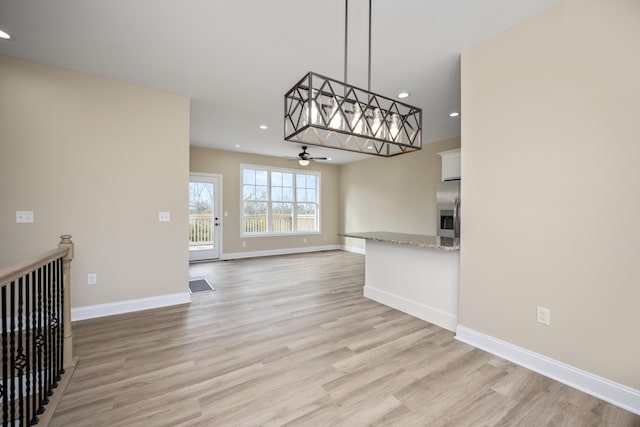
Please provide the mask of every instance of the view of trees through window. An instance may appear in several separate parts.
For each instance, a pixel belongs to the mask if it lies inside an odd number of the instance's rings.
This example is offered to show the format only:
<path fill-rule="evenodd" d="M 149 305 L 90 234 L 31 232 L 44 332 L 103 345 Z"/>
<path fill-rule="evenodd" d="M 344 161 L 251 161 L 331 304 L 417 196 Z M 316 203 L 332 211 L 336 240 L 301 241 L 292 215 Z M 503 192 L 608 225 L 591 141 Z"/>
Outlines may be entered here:
<path fill-rule="evenodd" d="M 284 233 L 314 231 L 319 231 L 318 217 L 319 201 L 319 182 L 320 174 L 316 172 L 302 173 L 294 170 L 274 169 L 266 167 L 258 167 L 242 166 L 243 232 L 247 234 L 266 233 Z"/>
<path fill-rule="evenodd" d="M 190 249 L 208 249 L 213 247 L 213 215 L 212 210 L 214 199 L 214 187 L 212 183 L 208 182 L 197 182 L 193 181 L 189 183 L 189 235 Z"/>
<path fill-rule="evenodd" d="M 211 214 L 212 203 L 214 195 L 213 194 L 213 185 L 206 182 L 190 182 L 189 185 L 189 206 L 190 214 Z"/>

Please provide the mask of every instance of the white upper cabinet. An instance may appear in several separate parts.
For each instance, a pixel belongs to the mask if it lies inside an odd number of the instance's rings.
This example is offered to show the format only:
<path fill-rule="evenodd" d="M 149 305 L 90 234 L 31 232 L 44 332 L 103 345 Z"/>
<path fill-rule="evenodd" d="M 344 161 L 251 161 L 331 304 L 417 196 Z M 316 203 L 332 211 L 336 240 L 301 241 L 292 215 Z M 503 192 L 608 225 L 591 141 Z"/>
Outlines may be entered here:
<path fill-rule="evenodd" d="M 461 179 L 461 151 L 458 147 L 458 149 L 450 150 L 438 153 L 442 158 L 442 181 L 457 179 Z"/>

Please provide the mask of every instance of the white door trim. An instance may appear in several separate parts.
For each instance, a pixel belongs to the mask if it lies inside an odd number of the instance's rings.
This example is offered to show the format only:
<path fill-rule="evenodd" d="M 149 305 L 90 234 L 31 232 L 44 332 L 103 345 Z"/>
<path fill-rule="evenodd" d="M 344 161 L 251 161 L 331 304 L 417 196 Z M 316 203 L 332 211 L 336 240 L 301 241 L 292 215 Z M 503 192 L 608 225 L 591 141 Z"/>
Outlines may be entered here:
<path fill-rule="evenodd" d="M 214 193 L 215 193 L 217 189 L 217 194 L 214 194 L 214 210 L 213 214 L 214 218 L 218 217 L 218 221 L 219 226 L 214 226 L 214 250 L 216 251 L 215 256 L 208 255 L 204 257 L 192 257 L 192 253 L 190 251 L 189 260 L 192 261 L 197 261 L 209 259 L 220 259 L 222 255 L 223 229 L 222 205 L 223 201 L 223 174 L 201 173 L 189 173 L 189 182 L 194 181 L 210 182 L 214 184 Z M 217 188 L 215 186 L 217 180 Z"/>

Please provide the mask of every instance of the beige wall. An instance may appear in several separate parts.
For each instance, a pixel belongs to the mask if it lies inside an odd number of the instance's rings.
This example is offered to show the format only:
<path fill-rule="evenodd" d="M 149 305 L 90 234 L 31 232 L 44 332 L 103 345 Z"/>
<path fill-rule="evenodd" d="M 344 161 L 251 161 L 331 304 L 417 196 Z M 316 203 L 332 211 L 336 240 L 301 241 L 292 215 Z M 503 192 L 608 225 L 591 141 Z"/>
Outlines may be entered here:
<path fill-rule="evenodd" d="M 265 156 L 229 151 L 217 150 L 192 146 L 190 150 L 190 171 L 196 173 L 204 173 L 221 174 L 223 178 L 223 210 L 228 212 L 228 216 L 223 218 L 223 254 L 238 254 L 243 252 L 272 251 L 295 248 L 307 248 L 338 244 L 338 198 L 339 166 L 326 163 L 315 162 L 306 167 L 299 166 L 297 162 L 275 157 Z M 272 236 L 240 238 L 240 163 L 279 167 L 293 169 L 321 171 L 321 234 L 309 234 L 280 237 Z M 242 247 L 242 241 L 246 241 L 246 247 Z M 303 239 L 308 239 L 305 244 Z"/>
<path fill-rule="evenodd" d="M 640 271 L 638 267 L 638 245 L 640 241 L 640 88 L 640 2 L 633 0 L 568 0 L 561 5 L 462 54 L 462 191 L 464 199 L 461 267 L 460 324 L 622 384 L 640 391 L 640 341 L 638 333 L 640 322 Z M 535 322 L 536 305 L 551 308 L 551 326 L 543 326 Z"/>
<path fill-rule="evenodd" d="M 0 56 L 0 265 L 5 267 L 56 247 L 61 234 L 71 234 L 76 245 L 72 269 L 72 307 L 79 307 L 182 292 L 187 292 L 188 268 L 187 236 L 189 113 L 189 102 L 186 98 L 37 64 Z M 34 210 L 34 224 L 15 224 L 15 210 Z M 159 210 L 171 211 L 171 223 L 158 223 Z M 87 273 L 97 273 L 97 286 L 87 286 Z"/>
<path fill-rule="evenodd" d="M 390 158 L 374 157 L 341 166 L 340 195 L 340 232 L 386 231 L 436 235 L 436 187 L 441 178 L 441 157 L 436 153 L 460 147 L 460 138 L 451 139 L 425 145 L 421 151 Z M 344 238 L 344 245 L 354 248 L 364 248 L 364 242 L 360 239 Z"/>

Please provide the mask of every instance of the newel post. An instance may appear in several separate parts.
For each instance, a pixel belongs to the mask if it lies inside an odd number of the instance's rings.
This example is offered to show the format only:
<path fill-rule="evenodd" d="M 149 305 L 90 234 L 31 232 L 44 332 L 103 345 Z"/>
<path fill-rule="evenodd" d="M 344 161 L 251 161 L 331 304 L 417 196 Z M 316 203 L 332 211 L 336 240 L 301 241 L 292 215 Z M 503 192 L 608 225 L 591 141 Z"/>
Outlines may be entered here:
<path fill-rule="evenodd" d="M 66 367 L 73 365 L 73 337 L 71 323 L 71 304 L 70 281 L 70 268 L 74 253 L 74 245 L 71 239 L 72 235 L 62 235 L 59 245 L 60 248 L 67 248 L 67 252 L 63 259 L 63 273 L 64 305 L 64 349 L 63 366 Z"/>

